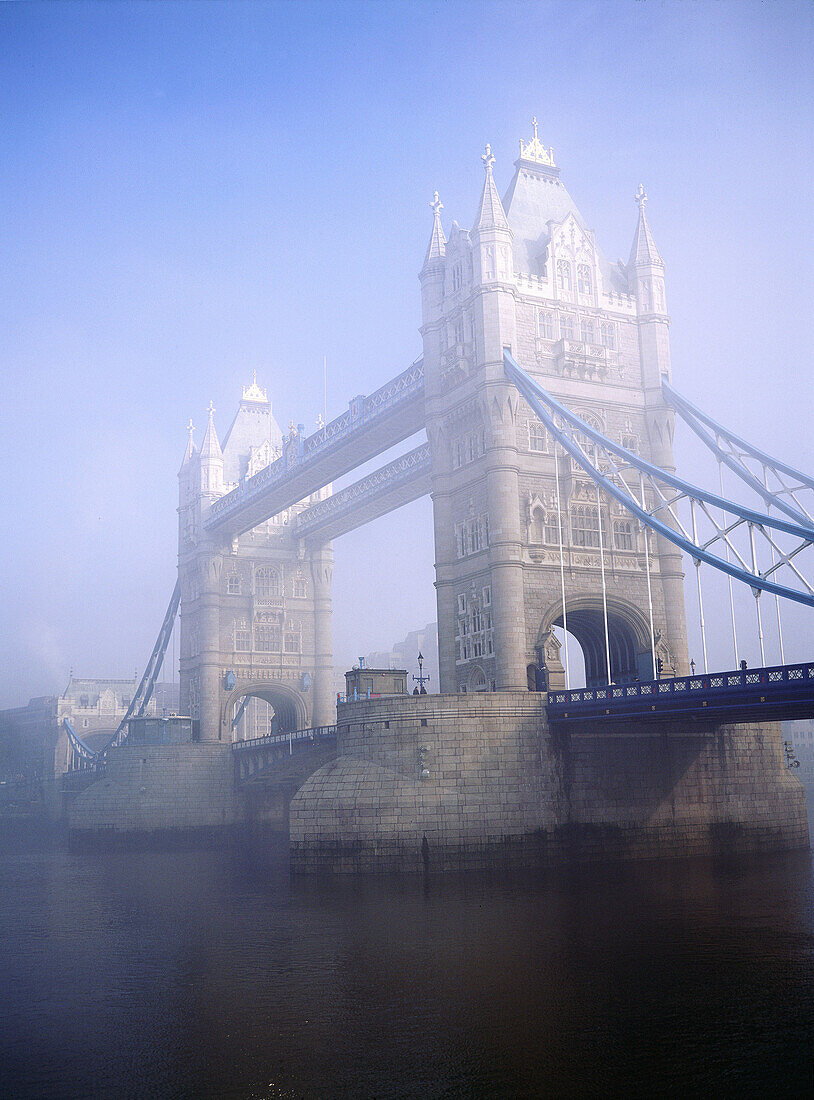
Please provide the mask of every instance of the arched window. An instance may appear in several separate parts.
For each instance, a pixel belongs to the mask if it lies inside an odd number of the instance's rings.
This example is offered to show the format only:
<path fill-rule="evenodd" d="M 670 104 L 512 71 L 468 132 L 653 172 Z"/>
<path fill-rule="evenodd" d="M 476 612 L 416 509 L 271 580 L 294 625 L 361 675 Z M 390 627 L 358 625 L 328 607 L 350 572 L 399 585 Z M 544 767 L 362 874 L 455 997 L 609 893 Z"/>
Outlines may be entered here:
<path fill-rule="evenodd" d="M 488 690 L 487 680 L 482 670 L 478 668 L 474 672 L 471 679 L 471 690 L 477 692 L 484 692 Z"/>
<path fill-rule="evenodd" d="M 565 313 L 560 315 L 560 328 L 562 340 L 575 340 L 575 317 L 571 314 Z"/>
<path fill-rule="evenodd" d="M 631 551 L 635 549 L 635 539 L 633 523 L 628 520 L 620 520 L 614 522 L 614 540 L 616 549 Z"/>
<path fill-rule="evenodd" d="M 299 624 L 290 623 L 286 628 L 284 643 L 285 641 L 284 649 L 286 653 L 297 654 L 301 652 L 301 630 Z"/>
<path fill-rule="evenodd" d="M 593 320 L 586 318 L 582 318 L 580 322 L 580 338 L 583 343 L 593 343 L 595 338 Z"/>
<path fill-rule="evenodd" d="M 597 511 L 595 506 L 587 505 L 577 505 L 572 508 L 571 515 L 572 541 L 574 546 L 581 547 L 599 547 L 599 520 Z"/>
<path fill-rule="evenodd" d="M 534 452 L 545 453 L 549 453 L 549 439 L 547 430 L 539 420 L 528 420 L 529 450 Z"/>
<path fill-rule="evenodd" d="M 263 567 L 256 570 L 255 575 L 255 595 L 259 597 L 270 597 L 280 595 L 280 580 L 278 572 L 273 569 Z"/>
<path fill-rule="evenodd" d="M 560 258 L 557 262 L 557 284 L 559 289 L 569 294 L 572 289 L 572 271 L 570 262 Z"/>
<path fill-rule="evenodd" d="M 295 598 L 307 598 L 307 583 L 305 579 L 301 577 L 296 577 L 294 581 L 293 593 Z"/>
<path fill-rule="evenodd" d="M 592 279 L 590 267 L 586 264 L 580 264 L 577 268 L 578 290 L 581 295 L 590 295 L 592 292 Z"/>
<path fill-rule="evenodd" d="M 601 322 L 600 327 L 600 343 L 609 350 L 616 351 L 616 339 L 615 326 L 613 322 Z"/>
<path fill-rule="evenodd" d="M 535 544 L 541 544 L 545 542 L 546 526 L 546 518 L 542 507 L 537 506 L 532 510 L 531 521 L 531 542 Z"/>
<path fill-rule="evenodd" d="M 549 340 L 554 340 L 554 316 L 551 311 L 543 310 L 538 310 L 537 319 L 537 324 L 538 338 Z"/>
<path fill-rule="evenodd" d="M 241 590 L 241 583 L 240 576 L 236 574 L 230 574 L 227 579 L 227 594 L 232 595 L 239 595 Z"/>

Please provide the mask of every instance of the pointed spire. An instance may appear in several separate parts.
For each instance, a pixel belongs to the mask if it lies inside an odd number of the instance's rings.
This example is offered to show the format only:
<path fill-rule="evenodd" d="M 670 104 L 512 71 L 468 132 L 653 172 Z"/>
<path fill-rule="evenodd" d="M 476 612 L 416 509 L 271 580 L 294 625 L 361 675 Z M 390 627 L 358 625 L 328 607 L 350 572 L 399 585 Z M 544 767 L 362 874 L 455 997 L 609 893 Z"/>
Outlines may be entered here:
<path fill-rule="evenodd" d="M 215 409 L 214 404 L 210 401 L 208 412 L 209 416 L 207 428 L 202 442 L 200 454 L 203 460 L 214 458 L 222 458 L 222 452 L 214 425 L 214 415 Z"/>
<path fill-rule="evenodd" d="M 628 267 L 639 264 L 653 264 L 664 265 L 646 218 L 645 209 L 647 197 L 643 184 L 640 183 L 635 198 L 639 208 L 639 217 L 628 263 Z"/>
<path fill-rule="evenodd" d="M 187 426 L 188 435 L 188 439 L 182 463 L 182 468 L 190 461 L 196 452 L 196 448 L 194 442 L 194 433 L 195 429 L 191 418 Z"/>
<path fill-rule="evenodd" d="M 509 229 L 508 224 L 504 210 L 493 179 L 492 170 L 495 158 L 492 154 L 490 145 L 487 143 L 485 152 L 481 158 L 484 164 L 486 175 L 478 213 L 474 227 L 475 231 L 490 228 Z"/>
<path fill-rule="evenodd" d="M 434 200 L 429 204 L 434 213 L 433 227 L 424 262 L 425 268 L 431 261 L 443 258 L 445 254 L 446 239 L 441 222 L 440 212 L 443 208 L 437 189 L 434 193 Z"/>

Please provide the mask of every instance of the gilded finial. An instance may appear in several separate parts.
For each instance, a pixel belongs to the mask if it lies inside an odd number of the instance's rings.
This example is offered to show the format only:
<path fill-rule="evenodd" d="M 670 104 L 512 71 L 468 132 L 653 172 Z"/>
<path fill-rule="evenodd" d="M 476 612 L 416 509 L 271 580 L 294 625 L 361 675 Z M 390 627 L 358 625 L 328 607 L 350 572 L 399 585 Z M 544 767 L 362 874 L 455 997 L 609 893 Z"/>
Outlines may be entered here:
<path fill-rule="evenodd" d="M 436 217 L 440 217 L 440 212 L 443 208 L 443 204 L 439 199 L 439 194 L 436 189 L 434 192 L 434 198 L 430 205 L 433 210 Z"/>
<path fill-rule="evenodd" d="M 642 210 L 647 201 L 647 196 L 643 184 L 640 183 L 634 199 Z"/>
<path fill-rule="evenodd" d="M 536 116 L 534 116 L 532 120 L 533 132 L 533 136 L 535 141 L 539 140 L 538 139 L 538 126 Z"/>
<path fill-rule="evenodd" d="M 481 158 L 484 164 L 485 169 L 487 173 L 491 172 L 493 164 L 495 163 L 495 159 L 491 151 L 491 147 L 489 143 L 486 143 L 485 152 Z"/>

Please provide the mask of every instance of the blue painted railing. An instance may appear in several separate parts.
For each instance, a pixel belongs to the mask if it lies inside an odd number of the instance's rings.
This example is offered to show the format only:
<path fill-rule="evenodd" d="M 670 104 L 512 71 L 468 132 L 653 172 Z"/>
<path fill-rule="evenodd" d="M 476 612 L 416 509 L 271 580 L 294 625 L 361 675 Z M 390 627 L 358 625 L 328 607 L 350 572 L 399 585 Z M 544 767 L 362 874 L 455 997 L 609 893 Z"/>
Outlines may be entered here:
<path fill-rule="evenodd" d="M 805 663 L 761 668 L 727 671 L 564 691 L 547 692 L 547 712 L 550 719 L 612 716 L 689 711 L 697 707 L 699 712 L 753 705 L 757 708 L 766 703 L 801 702 L 811 699 L 814 714 L 814 663 Z"/>

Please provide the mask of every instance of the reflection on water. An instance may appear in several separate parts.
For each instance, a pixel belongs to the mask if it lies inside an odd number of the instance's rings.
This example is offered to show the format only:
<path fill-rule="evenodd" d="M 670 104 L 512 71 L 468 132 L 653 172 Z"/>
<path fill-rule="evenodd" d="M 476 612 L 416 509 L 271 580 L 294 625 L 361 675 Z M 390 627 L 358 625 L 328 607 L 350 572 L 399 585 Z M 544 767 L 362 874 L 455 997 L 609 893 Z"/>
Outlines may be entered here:
<path fill-rule="evenodd" d="M 748 1096 L 807 1095 L 811 1087 L 814 1016 L 814 877 L 808 852 L 735 864 L 652 864 L 548 873 L 391 879 L 289 880 L 284 850 L 75 852 L 29 836 L 5 833 L 0 840 L 0 991 L 0 1095 L 12 1097 L 323 1097 Z"/>

